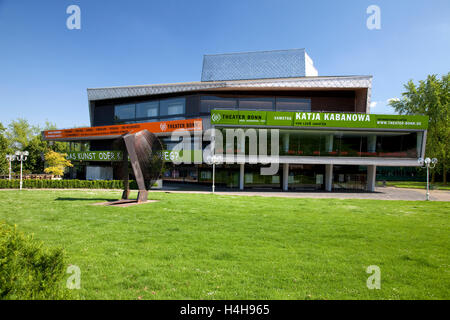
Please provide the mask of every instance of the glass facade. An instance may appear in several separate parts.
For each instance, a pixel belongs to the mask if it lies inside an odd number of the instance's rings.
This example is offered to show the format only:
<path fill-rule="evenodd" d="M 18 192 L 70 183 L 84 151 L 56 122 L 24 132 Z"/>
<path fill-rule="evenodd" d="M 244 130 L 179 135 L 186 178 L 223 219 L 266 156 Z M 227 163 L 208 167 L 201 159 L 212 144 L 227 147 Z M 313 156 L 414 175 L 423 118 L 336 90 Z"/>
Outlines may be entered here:
<path fill-rule="evenodd" d="M 404 158 L 418 158 L 421 147 L 422 140 L 422 136 L 415 132 L 378 132 L 356 131 L 290 130 L 279 130 L 279 156 L 312 156 L 343 157 L 381 157 Z M 221 131 L 223 135 L 224 147 L 216 146 L 217 153 L 222 153 L 233 152 L 233 148 L 235 153 L 241 152 L 242 145 L 238 144 L 237 138 L 234 138 L 234 145 L 227 143 L 227 129 L 223 128 Z M 246 137 L 245 149 L 245 153 L 249 154 L 249 139 Z M 271 150 L 270 130 L 267 139 L 268 150 Z M 253 129 L 258 135 L 260 129 Z"/>
<path fill-rule="evenodd" d="M 156 121 L 185 119 L 186 117 L 205 116 L 209 116 L 212 109 L 237 110 L 252 110 L 275 111 L 311 111 L 311 99 L 291 97 L 262 97 L 258 96 L 250 97 L 232 97 L 209 95 L 202 95 L 192 99 L 191 109 L 188 113 L 186 106 L 186 101 L 190 96 L 146 101 L 133 103 L 119 104 L 112 105 L 114 117 L 108 121 L 108 113 L 103 114 L 99 113 L 106 107 L 100 106 L 96 107 L 96 122 L 101 122 L 101 125 Z"/>
<path fill-rule="evenodd" d="M 149 101 L 132 104 L 119 104 L 114 106 L 114 122 L 122 124 L 123 123 L 151 122 L 155 121 L 172 120 L 180 120 L 185 119 L 185 111 L 186 99 L 184 97 L 178 98 L 168 99 Z"/>
<path fill-rule="evenodd" d="M 230 110 L 243 110 L 280 111 L 311 111 L 311 100 L 304 98 L 268 97 L 244 97 L 236 98 L 212 96 L 201 96 L 200 101 L 200 112 L 209 114 L 211 110 L 215 109 Z"/>
<path fill-rule="evenodd" d="M 311 190 L 311 191 L 324 189 L 325 166 L 323 165 L 302 164 L 300 165 L 291 164 L 289 167 L 289 174 L 288 183 L 289 189 L 294 190 Z"/>

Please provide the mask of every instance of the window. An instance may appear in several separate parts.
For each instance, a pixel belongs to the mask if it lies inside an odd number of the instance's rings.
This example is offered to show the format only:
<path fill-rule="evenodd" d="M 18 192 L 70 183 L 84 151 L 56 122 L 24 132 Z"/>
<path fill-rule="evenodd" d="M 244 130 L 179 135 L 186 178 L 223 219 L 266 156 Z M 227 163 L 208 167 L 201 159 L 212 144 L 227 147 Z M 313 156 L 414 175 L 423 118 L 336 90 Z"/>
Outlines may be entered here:
<path fill-rule="evenodd" d="M 272 98 L 240 98 L 239 101 L 239 109 L 246 110 L 274 110 L 273 105 L 274 107 L 274 99 Z"/>
<path fill-rule="evenodd" d="M 209 113 L 211 110 L 216 109 L 229 109 L 233 110 L 237 109 L 237 99 L 233 98 L 225 98 L 214 96 L 203 96 L 201 97 L 200 106 L 200 112 L 203 113 Z"/>
<path fill-rule="evenodd" d="M 114 119 L 117 120 L 123 120 L 134 119 L 135 117 L 135 104 L 126 104 L 122 105 L 117 105 L 115 106 L 114 115 Z"/>
<path fill-rule="evenodd" d="M 150 102 L 138 103 L 136 106 L 136 118 L 147 118 L 158 117 L 159 113 L 159 101 L 154 101 Z"/>
<path fill-rule="evenodd" d="M 276 110 L 279 111 L 311 111 L 311 103 L 310 99 L 294 98 L 277 98 L 276 101 Z"/>
<path fill-rule="evenodd" d="M 185 112 L 185 98 L 178 98 L 174 99 L 170 99 L 162 100 L 160 102 L 160 112 L 161 116 L 177 115 L 184 114 Z"/>

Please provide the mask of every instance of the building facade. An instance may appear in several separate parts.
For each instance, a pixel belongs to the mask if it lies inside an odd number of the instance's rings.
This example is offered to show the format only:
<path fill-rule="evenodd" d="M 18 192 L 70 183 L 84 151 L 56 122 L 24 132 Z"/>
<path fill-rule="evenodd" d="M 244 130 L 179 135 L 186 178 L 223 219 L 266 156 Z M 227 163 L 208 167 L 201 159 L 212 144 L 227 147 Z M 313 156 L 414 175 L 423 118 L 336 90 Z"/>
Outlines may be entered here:
<path fill-rule="evenodd" d="M 196 82 L 87 89 L 91 127 L 115 126 L 152 123 L 159 128 L 156 133 L 164 144 L 166 164 L 162 180 L 190 183 L 210 184 L 212 180 L 212 167 L 204 151 L 212 143 L 203 139 L 202 134 L 192 137 L 192 147 L 200 156 L 195 162 L 181 163 L 175 161 L 180 154 L 177 148 L 179 141 L 173 141 L 172 132 L 162 130 L 175 121 L 195 120 L 200 123 L 203 134 L 210 129 L 217 129 L 224 138 L 220 145 L 214 143 L 214 154 L 223 156 L 234 153 L 232 160 L 216 164 L 215 177 L 217 185 L 236 189 L 253 188 L 272 188 L 286 190 L 361 190 L 374 191 L 376 171 L 376 166 L 391 167 L 417 167 L 417 159 L 424 156 L 428 118 L 419 116 L 377 115 L 370 114 L 372 76 L 318 76 L 312 61 L 303 49 L 293 50 L 206 56 L 203 65 L 202 81 Z M 270 175 L 261 175 L 261 167 L 268 166 L 260 156 L 255 158 L 251 148 L 259 144 L 262 137 L 268 137 L 270 154 L 276 155 L 279 162 L 279 171 Z M 118 175 L 112 161 L 91 161 L 87 158 L 83 163 L 88 167 L 101 167 L 108 172 L 108 177 L 114 178 Z M 112 140 L 91 139 L 90 150 L 94 152 L 115 151 Z M 245 139 L 226 139 L 227 135 L 240 130 L 244 133 Z M 277 140 L 276 153 L 272 147 L 276 134 Z M 75 136 L 65 141 L 77 141 Z"/>

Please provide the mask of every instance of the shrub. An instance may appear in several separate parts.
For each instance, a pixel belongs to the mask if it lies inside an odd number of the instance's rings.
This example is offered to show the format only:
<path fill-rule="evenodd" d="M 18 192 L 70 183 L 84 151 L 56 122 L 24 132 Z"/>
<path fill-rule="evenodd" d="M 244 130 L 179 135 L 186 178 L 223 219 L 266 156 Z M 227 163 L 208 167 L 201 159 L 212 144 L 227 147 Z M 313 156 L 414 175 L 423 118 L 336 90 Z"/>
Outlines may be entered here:
<path fill-rule="evenodd" d="M 123 181 L 121 180 L 87 181 L 89 180 L 48 180 L 32 179 L 23 180 L 23 188 L 54 188 L 71 189 L 78 188 L 101 189 L 123 189 Z M 14 189 L 19 188 L 19 180 L 10 180 L 0 179 L 0 189 Z M 130 189 L 137 189 L 137 185 L 134 180 L 130 180 Z"/>
<path fill-rule="evenodd" d="M 0 223 L 0 299 L 63 299 L 69 297 L 68 290 L 64 288 L 65 268 L 63 253 L 63 249 L 49 249 L 45 247 L 42 242 L 35 240 L 32 236 L 26 235 L 21 232 L 17 231 L 16 227 L 9 226 L 4 223 Z"/>

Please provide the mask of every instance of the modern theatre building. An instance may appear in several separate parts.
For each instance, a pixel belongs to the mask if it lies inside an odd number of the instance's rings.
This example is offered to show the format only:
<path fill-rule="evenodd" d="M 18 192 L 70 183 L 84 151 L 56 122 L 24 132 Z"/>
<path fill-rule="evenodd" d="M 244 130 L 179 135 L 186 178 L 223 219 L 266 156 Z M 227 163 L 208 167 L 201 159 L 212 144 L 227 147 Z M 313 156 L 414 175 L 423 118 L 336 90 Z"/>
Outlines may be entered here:
<path fill-rule="evenodd" d="M 114 164 L 122 155 L 114 149 L 113 140 L 101 138 L 105 132 L 112 136 L 118 136 L 129 131 L 147 129 L 159 137 L 165 151 L 162 156 L 166 159 L 162 180 L 189 183 L 212 184 L 212 165 L 201 158 L 203 150 L 211 142 L 202 140 L 202 132 L 212 128 L 218 129 L 226 137 L 228 129 L 242 129 L 246 137 L 244 141 L 233 139 L 215 147 L 216 154 L 225 154 L 231 151 L 245 155 L 234 163 L 220 163 L 215 166 L 215 180 L 217 185 L 232 188 L 278 188 L 284 190 L 375 190 L 376 166 L 418 166 L 417 159 L 424 156 L 428 117 L 422 116 L 385 115 L 370 114 L 371 76 L 319 76 L 310 58 L 304 49 L 213 55 L 204 56 L 201 82 L 195 82 L 87 89 L 91 127 L 43 132 L 45 139 L 76 142 L 89 141 L 91 152 L 72 151 L 68 156 L 76 166 L 71 178 L 104 179 L 120 178 L 120 168 Z M 273 149 L 275 128 L 277 137 L 276 153 L 279 160 L 279 170 L 273 175 L 262 175 L 260 169 L 268 166 L 251 157 L 249 151 L 261 140 L 261 135 L 268 136 L 268 149 L 273 154 Z M 171 140 L 171 134 L 176 130 L 183 130 L 193 133 L 192 145 L 200 158 L 196 157 L 196 163 L 173 163 L 181 155 L 173 148 L 180 142 Z M 256 138 L 249 133 L 249 129 L 256 133 Z"/>

